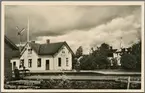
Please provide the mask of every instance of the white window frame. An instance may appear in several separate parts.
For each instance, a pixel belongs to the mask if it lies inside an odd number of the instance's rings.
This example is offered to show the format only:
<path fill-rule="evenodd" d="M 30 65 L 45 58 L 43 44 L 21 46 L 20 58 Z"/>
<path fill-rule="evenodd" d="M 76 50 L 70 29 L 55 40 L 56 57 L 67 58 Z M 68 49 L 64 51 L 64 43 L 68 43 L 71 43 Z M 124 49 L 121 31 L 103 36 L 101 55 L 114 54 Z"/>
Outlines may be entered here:
<path fill-rule="evenodd" d="M 32 59 L 28 59 L 28 67 L 31 68 L 32 68 Z M 30 62 L 30 60 L 31 60 L 31 61 Z"/>
<path fill-rule="evenodd" d="M 58 59 L 58 67 L 61 67 L 62 63 L 62 60 L 60 56 Z"/>
<path fill-rule="evenodd" d="M 28 49 L 28 54 L 32 54 L 32 49 Z"/>
<path fill-rule="evenodd" d="M 41 58 L 38 58 L 37 61 L 37 67 L 41 67 L 42 63 L 41 65 Z M 38 63 L 39 61 L 39 65 Z"/>
<path fill-rule="evenodd" d="M 69 58 L 66 58 L 66 66 L 69 66 Z"/>

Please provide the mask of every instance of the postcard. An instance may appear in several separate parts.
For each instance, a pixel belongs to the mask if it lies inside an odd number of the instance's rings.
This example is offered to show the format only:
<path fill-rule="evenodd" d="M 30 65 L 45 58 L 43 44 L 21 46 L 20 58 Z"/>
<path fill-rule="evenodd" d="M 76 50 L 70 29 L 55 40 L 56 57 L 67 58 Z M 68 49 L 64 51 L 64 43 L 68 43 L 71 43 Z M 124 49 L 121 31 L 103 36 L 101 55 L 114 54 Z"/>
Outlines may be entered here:
<path fill-rule="evenodd" d="M 1 88 L 2 92 L 143 92 L 144 90 L 144 1 L 2 1 L 1 12 L 1 74 Z"/>

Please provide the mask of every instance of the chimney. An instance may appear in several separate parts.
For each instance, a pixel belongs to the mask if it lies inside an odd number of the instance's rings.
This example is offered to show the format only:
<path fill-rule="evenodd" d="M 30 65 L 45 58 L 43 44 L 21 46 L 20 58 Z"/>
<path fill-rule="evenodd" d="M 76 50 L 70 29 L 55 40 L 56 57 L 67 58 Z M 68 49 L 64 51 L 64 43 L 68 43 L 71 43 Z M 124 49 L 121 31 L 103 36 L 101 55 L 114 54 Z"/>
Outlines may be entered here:
<path fill-rule="evenodd" d="M 35 41 L 30 41 L 33 43 L 35 43 Z"/>
<path fill-rule="evenodd" d="M 47 39 L 46 42 L 48 45 L 50 43 L 50 39 Z"/>
<path fill-rule="evenodd" d="M 113 49 L 111 45 L 110 48 L 111 51 Z"/>

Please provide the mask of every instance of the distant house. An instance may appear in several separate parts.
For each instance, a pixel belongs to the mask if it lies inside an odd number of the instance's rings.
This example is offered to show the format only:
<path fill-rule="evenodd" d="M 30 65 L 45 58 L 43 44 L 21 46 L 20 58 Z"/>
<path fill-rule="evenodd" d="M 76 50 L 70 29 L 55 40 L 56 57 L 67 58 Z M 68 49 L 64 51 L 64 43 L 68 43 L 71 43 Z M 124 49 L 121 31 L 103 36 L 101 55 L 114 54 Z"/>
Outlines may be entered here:
<path fill-rule="evenodd" d="M 64 42 L 50 43 L 50 42 L 48 39 L 46 44 L 39 44 L 34 42 L 36 41 L 33 41 L 29 43 L 26 44 L 23 48 L 21 53 L 19 57 L 16 57 L 12 58 L 11 63 L 13 64 L 12 67 L 13 70 L 15 66 L 19 69 L 23 69 L 24 66 L 26 68 L 24 69 L 29 69 L 31 71 L 38 71 L 42 70 L 40 71 L 49 70 L 72 70 L 72 58 L 73 52 L 66 42 Z"/>
<path fill-rule="evenodd" d="M 108 54 L 108 59 L 112 60 L 110 59 L 115 58 L 116 58 L 118 65 L 121 65 L 120 61 L 121 57 L 122 54 L 125 53 L 130 53 L 131 52 L 131 48 L 125 48 L 117 49 L 113 49 L 111 48 L 109 53 Z M 111 63 L 111 65 L 112 65 L 112 64 Z"/>
<path fill-rule="evenodd" d="M 12 74 L 12 67 L 10 61 L 13 57 L 18 57 L 19 55 L 19 50 L 17 46 L 9 39 L 5 36 L 4 39 L 5 44 L 4 47 L 5 45 L 4 50 L 4 73 L 5 77 L 10 78 L 11 78 Z"/>
<path fill-rule="evenodd" d="M 118 66 L 119 64 L 120 66 L 120 54 L 116 52 L 119 50 L 115 49 L 111 49 L 113 48 L 111 47 L 109 52 L 108 55 L 108 59 L 110 60 L 111 64 L 112 67 L 113 65 L 112 59 L 116 58 Z"/>

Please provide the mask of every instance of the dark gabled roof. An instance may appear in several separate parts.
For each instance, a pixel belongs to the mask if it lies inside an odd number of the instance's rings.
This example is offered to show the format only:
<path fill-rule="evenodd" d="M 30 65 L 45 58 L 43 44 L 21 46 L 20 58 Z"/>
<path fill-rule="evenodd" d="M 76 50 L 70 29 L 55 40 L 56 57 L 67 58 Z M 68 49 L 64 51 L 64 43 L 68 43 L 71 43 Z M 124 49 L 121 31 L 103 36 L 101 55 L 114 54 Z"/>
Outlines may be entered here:
<path fill-rule="evenodd" d="M 64 45 L 68 46 L 67 47 L 71 52 L 73 55 L 73 52 L 66 42 L 60 42 L 54 43 L 44 44 L 40 44 L 31 42 L 31 43 L 28 44 L 32 47 L 32 50 L 33 48 L 35 52 L 39 55 L 53 55 L 58 52 L 60 48 Z"/>
<path fill-rule="evenodd" d="M 19 58 L 20 56 L 20 51 L 18 50 L 14 51 L 13 50 L 13 54 L 12 57 L 15 58 Z"/>
<path fill-rule="evenodd" d="M 11 56 L 14 58 L 21 56 L 20 55 L 19 49 L 11 40 L 6 37 L 8 36 L 5 36 L 5 43 L 9 45 L 13 50 L 12 52 L 13 52 Z M 5 49 L 5 51 L 6 51 L 6 50 Z"/>
<path fill-rule="evenodd" d="M 11 40 L 6 37 L 8 36 L 5 36 L 5 43 L 7 43 L 12 49 L 17 50 L 19 49 Z"/>

